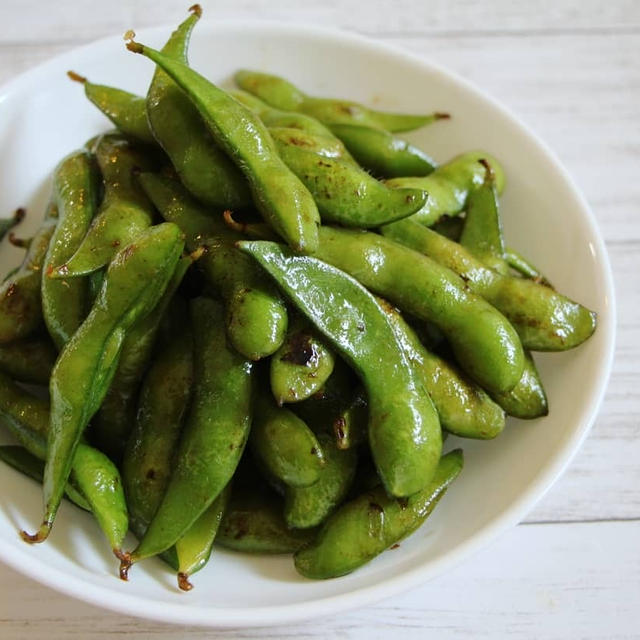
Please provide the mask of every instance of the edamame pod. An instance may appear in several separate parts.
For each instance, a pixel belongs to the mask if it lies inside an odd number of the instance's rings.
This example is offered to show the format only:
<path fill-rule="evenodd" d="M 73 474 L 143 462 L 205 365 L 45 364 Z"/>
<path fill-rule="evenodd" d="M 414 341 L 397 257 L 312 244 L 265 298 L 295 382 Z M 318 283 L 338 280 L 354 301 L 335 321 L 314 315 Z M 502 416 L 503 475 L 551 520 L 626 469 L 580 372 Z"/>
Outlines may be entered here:
<path fill-rule="evenodd" d="M 62 351 L 53 370 L 50 382 L 51 410 L 45 471 L 43 520 L 39 531 L 33 535 L 22 532 L 23 538 L 30 542 L 42 542 L 48 537 L 70 472 L 74 454 L 86 426 L 101 404 L 116 370 L 122 345 L 131 326 L 151 311 L 166 288 L 183 248 L 183 236 L 176 225 L 165 223 L 151 228 L 138 237 L 136 242 L 123 248 L 110 264 L 102 289 L 89 315 Z"/>
<path fill-rule="evenodd" d="M 248 359 L 257 360 L 273 353 L 282 345 L 287 327 L 287 313 L 283 300 L 269 279 L 252 260 L 234 247 L 234 243 L 243 236 L 229 229 L 221 219 L 208 215 L 202 206 L 193 200 L 177 180 L 153 174 L 142 174 L 139 178 L 141 184 L 164 218 L 178 225 L 185 233 L 188 250 L 194 251 L 200 246 L 206 246 L 207 250 L 197 263 L 216 293 L 225 301 L 227 333 L 234 347 Z"/>
<path fill-rule="evenodd" d="M 128 519 L 122 483 L 117 469 L 105 455 L 82 442 L 77 447 L 70 463 L 70 474 L 69 481 L 64 483 L 63 490 L 68 492 L 70 486 L 75 485 L 85 499 L 109 542 L 116 556 L 120 557 L 122 543 L 128 529 Z M 4 374 L 0 374 L 0 417 L 27 451 L 41 460 L 45 460 L 47 453 L 47 435 L 49 430 L 50 410 L 47 402 L 28 393 L 16 385 Z"/>
<path fill-rule="evenodd" d="M 200 113 L 207 127 L 216 141 L 227 153 L 248 179 L 255 206 L 283 239 L 297 252 L 313 253 L 317 246 L 317 228 L 320 222 L 318 211 L 312 196 L 296 176 L 288 169 L 279 156 L 276 147 L 265 126 L 255 114 L 196 72 L 183 64 L 134 41 L 129 41 L 126 46 L 133 52 L 145 55 L 159 66 L 183 89 Z"/>
<path fill-rule="evenodd" d="M 506 247 L 504 256 L 506 261 L 510 267 L 519 273 L 524 277 L 551 288 L 554 288 L 548 279 L 541 273 L 539 269 L 528 260 L 521 254 L 512 248 Z"/>
<path fill-rule="evenodd" d="M 0 344 L 0 370 L 8 374 L 12 379 L 21 382 L 47 385 L 57 356 L 57 352 L 49 337 L 35 337 L 15 341 L 7 344 Z"/>
<path fill-rule="evenodd" d="M 55 228 L 57 213 L 57 209 L 54 204 L 49 204 L 44 222 L 31 242 L 22 264 L 12 276 L 5 280 L 0 289 L 0 344 L 8 343 L 26 337 L 38 329 L 42 323 L 42 309 L 40 292 L 42 276 L 42 269 L 49 243 Z"/>
<path fill-rule="evenodd" d="M 83 240 L 94 216 L 98 205 L 99 176 L 94 157 L 85 150 L 79 150 L 69 155 L 60 162 L 54 171 L 53 180 L 53 196 L 58 212 L 58 222 L 50 242 L 44 264 L 44 273 L 49 274 L 59 265 L 67 262 L 79 247 Z M 47 329 L 58 349 L 64 346 L 83 321 L 88 311 L 88 281 L 83 278 L 56 279 L 44 276 L 41 283 L 42 312 Z"/>
<path fill-rule="evenodd" d="M 351 486 L 355 473 L 357 462 L 357 453 L 355 449 L 342 450 L 337 447 L 333 434 L 326 432 L 318 435 L 318 439 L 324 453 L 325 464 L 320 473 L 318 480 L 313 485 L 306 487 L 296 487 L 286 486 L 285 491 L 285 499 L 284 516 L 288 527 L 304 529 L 317 526 L 322 523 L 337 506 L 343 501 Z"/>
<path fill-rule="evenodd" d="M 20 223 L 26 214 L 25 209 L 21 208 L 17 208 L 14 214 L 11 218 L 4 218 L 0 219 L 0 241 L 2 241 L 7 233 L 14 227 Z"/>
<path fill-rule="evenodd" d="M 305 577 L 317 579 L 335 578 L 349 573 L 368 562 L 394 544 L 406 537 L 420 527 L 433 510 L 449 486 L 462 470 L 463 458 L 461 450 L 455 450 L 442 457 L 430 482 L 420 491 L 403 500 L 388 496 L 383 487 L 376 488 L 343 505 L 328 519 L 313 542 L 296 552 L 294 558 L 296 569 Z"/>
<path fill-rule="evenodd" d="M 384 312 L 370 293 L 352 277 L 315 258 L 296 256 L 278 244 L 266 241 L 238 242 L 241 248 L 254 257 L 276 281 L 285 294 L 354 369 L 366 387 L 369 403 L 369 442 L 378 471 L 389 493 L 396 496 L 408 496 L 425 487 L 431 479 L 440 456 L 441 446 L 441 431 L 436 411 L 426 391 L 415 375 Z"/>
<path fill-rule="evenodd" d="M 299 317 L 295 317 L 290 324 L 287 335 L 283 344 L 271 358 L 270 365 L 270 381 L 272 393 L 278 405 L 302 401 L 320 390 L 333 371 L 335 361 L 333 353 L 315 333 L 308 324 Z"/>
<path fill-rule="evenodd" d="M 72 71 L 68 71 L 67 75 L 72 80 L 83 84 L 86 97 L 123 133 L 136 139 L 145 144 L 155 144 L 155 139 L 148 124 L 145 102 L 145 98 L 120 89 L 104 85 L 95 84 L 89 81 L 84 77 Z"/>
<path fill-rule="evenodd" d="M 44 471 L 44 462 L 32 454 L 25 448 L 21 446 L 11 445 L 0 446 L 0 459 L 13 468 L 40 483 L 42 483 Z M 90 505 L 81 493 L 70 484 L 67 484 L 65 491 L 66 497 L 75 504 L 86 511 L 91 511 Z"/>
<path fill-rule="evenodd" d="M 485 159 L 492 165 L 495 175 L 495 183 L 497 191 L 501 193 L 504 187 L 504 174 L 498 161 L 490 155 L 481 151 L 475 151 L 462 154 L 456 157 L 449 162 L 440 166 L 426 177 L 409 177 L 395 178 L 387 181 L 387 185 L 394 188 L 406 188 L 410 187 L 425 190 L 429 195 L 423 207 L 412 216 L 412 220 L 429 227 L 445 215 L 452 216 L 458 215 L 465 208 L 470 192 L 483 183 L 485 178 L 485 168 L 478 160 Z"/>
<path fill-rule="evenodd" d="M 296 130 L 285 130 L 271 130 L 281 157 L 285 163 L 300 179 L 313 195 L 323 221 L 335 222 L 345 226 L 374 227 L 407 217 L 421 209 L 427 200 L 427 194 L 422 190 L 410 188 L 391 189 L 359 167 L 336 157 L 315 153 L 308 149 L 308 145 L 301 145 L 300 140 L 312 138 L 309 134 L 302 135 Z"/>
<path fill-rule="evenodd" d="M 274 75 L 254 71 L 240 70 L 234 74 L 234 79 L 240 88 L 256 96 L 273 107 L 288 111 L 299 111 L 316 118 L 326 124 L 342 123 L 357 124 L 385 129 L 394 132 L 409 131 L 429 124 L 443 117 L 449 117 L 444 114 L 413 115 L 392 113 L 371 109 L 352 101 L 311 97 L 306 95 L 287 80 Z"/>
<path fill-rule="evenodd" d="M 524 347 L 531 350 L 550 351 L 561 351 L 576 347 L 592 335 L 596 327 L 596 314 L 583 306 L 547 287 L 530 280 L 502 275 L 484 265 L 460 245 L 410 220 L 404 220 L 384 227 L 381 231 L 384 235 L 421 253 L 463 277 L 470 289 L 487 300 L 507 318 L 518 333 Z M 491 391 L 501 391 L 494 388 L 486 387 Z"/>
<path fill-rule="evenodd" d="M 98 212 L 82 242 L 73 255 L 66 261 L 47 273 L 48 277 L 61 278 L 69 278 L 88 274 L 108 264 L 119 250 L 134 241 L 152 223 L 153 207 L 135 181 L 134 170 L 149 170 L 153 165 L 152 160 L 132 145 L 129 139 L 118 133 L 101 135 L 95 146 L 95 154 L 104 181 L 104 196 Z"/>
<path fill-rule="evenodd" d="M 256 393 L 254 415 L 254 420 L 249 441 L 252 453 L 270 475 L 287 486 L 298 487 L 307 487 L 317 482 L 325 463 L 323 450 L 315 435 L 304 422 L 288 409 L 277 407 L 269 394 L 261 390 Z"/>
<path fill-rule="evenodd" d="M 219 495 L 234 474 L 248 438 L 251 421 L 251 374 L 253 365 L 241 356 L 227 343 L 224 325 L 224 313 L 220 304 L 207 298 L 198 298 L 191 301 L 191 313 L 195 343 L 194 358 L 195 384 L 193 398 L 173 467 L 173 473 L 163 499 L 140 544 L 121 564 L 121 577 L 126 580 L 129 567 L 141 559 L 161 553 L 176 543 Z"/>
<path fill-rule="evenodd" d="M 153 135 L 169 157 L 184 186 L 200 200 L 210 206 L 230 208 L 245 208 L 251 204 L 251 194 L 246 179 L 214 141 L 197 109 L 179 87 L 161 68 L 157 68 L 146 97 L 146 111 Z M 191 8 L 191 15 L 175 30 L 161 51 L 166 56 L 186 65 L 189 42 L 192 30 L 200 17 L 201 11 L 198 4 Z"/>
<path fill-rule="evenodd" d="M 408 176 L 426 176 L 433 172 L 437 165 L 435 161 L 422 151 L 408 142 L 394 136 L 386 130 L 354 124 L 332 124 L 331 130 L 344 144 L 349 152 L 359 164 L 375 176 L 385 178 L 392 178 Z"/>
<path fill-rule="evenodd" d="M 504 391 L 513 388 L 521 378 L 524 365 L 523 350 L 515 330 L 501 314 L 482 298 L 472 293 L 458 275 L 423 255 L 387 238 L 364 231 L 353 231 L 322 226 L 320 233 L 319 258 L 350 274 L 370 290 L 392 302 L 402 310 L 438 326 L 448 339 L 462 368 L 486 389 Z"/>
<path fill-rule="evenodd" d="M 193 339 L 189 325 L 176 328 L 176 336 L 158 354 L 145 377 L 140 394 L 136 421 L 124 452 L 122 467 L 123 480 L 128 503 L 132 530 L 141 540 L 162 499 L 171 475 L 173 453 L 178 442 L 184 416 L 187 408 L 193 382 Z"/>
<path fill-rule="evenodd" d="M 292 553 L 311 540 L 315 532 L 314 529 L 291 530 L 287 525 L 282 514 L 282 503 L 279 497 L 259 486 L 249 490 L 245 488 L 238 490 L 234 489 L 216 538 L 216 544 L 228 549 L 245 553 L 268 554 L 277 554 Z"/>

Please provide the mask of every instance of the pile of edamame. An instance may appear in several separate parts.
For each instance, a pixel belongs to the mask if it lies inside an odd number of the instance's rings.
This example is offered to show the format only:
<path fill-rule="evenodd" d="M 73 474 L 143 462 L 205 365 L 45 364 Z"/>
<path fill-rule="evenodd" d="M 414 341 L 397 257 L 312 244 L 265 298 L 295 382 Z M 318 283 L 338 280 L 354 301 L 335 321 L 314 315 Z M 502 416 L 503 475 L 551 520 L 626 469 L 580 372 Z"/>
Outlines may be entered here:
<path fill-rule="evenodd" d="M 350 573 L 414 531 L 424 522 L 463 467 L 462 450 L 442 451 L 445 435 L 491 440 L 504 430 L 506 414 L 527 420 L 548 414 L 547 399 L 531 351 L 563 351 L 581 345 L 596 329 L 595 313 L 557 292 L 535 266 L 504 244 L 498 198 L 506 181 L 498 161 L 485 152 L 467 152 L 441 165 L 396 134 L 448 118 L 446 114 L 409 115 L 380 112 L 350 101 L 312 97 L 278 76 L 251 71 L 236 73 L 237 90 L 223 91 L 187 65 L 188 42 L 202 11 L 196 4 L 159 53 L 128 36 L 127 48 L 157 65 L 146 98 L 93 83 L 70 71 L 89 99 L 117 126 L 61 160 L 53 173 L 53 191 L 42 226 L 31 240 L 10 239 L 27 250 L 23 263 L 7 275 L 0 290 L 0 420 L 20 444 L 0 447 L 1 459 L 43 483 L 44 507 L 41 528 L 22 537 L 32 543 L 48 538 L 63 496 L 92 513 L 118 559 L 123 580 L 134 563 L 158 555 L 177 573 L 180 589 L 191 589 L 190 577 L 207 563 L 214 544 L 247 553 L 293 553 L 296 570 L 308 578 L 330 578 Z M 0 223 L 3 235 L 19 222 L 22 213 Z M 134 550 L 123 547 L 128 530 L 139 539 Z"/>

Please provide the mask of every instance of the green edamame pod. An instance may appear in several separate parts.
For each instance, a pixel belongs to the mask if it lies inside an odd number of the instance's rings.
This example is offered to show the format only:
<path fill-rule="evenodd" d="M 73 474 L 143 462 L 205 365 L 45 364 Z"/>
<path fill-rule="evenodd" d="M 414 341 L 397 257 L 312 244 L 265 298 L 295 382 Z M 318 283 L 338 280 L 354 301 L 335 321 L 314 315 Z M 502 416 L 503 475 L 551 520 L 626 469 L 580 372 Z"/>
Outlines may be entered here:
<path fill-rule="evenodd" d="M 155 137 L 169 157 L 184 186 L 201 201 L 212 206 L 230 208 L 245 208 L 251 204 L 251 194 L 245 178 L 213 140 L 196 108 L 175 82 L 162 69 L 157 68 L 146 98 L 146 108 L 149 124 Z M 200 16 L 200 9 L 196 4 L 191 10 L 191 15 L 175 30 L 161 51 L 166 56 L 186 65 L 190 35 Z"/>
<path fill-rule="evenodd" d="M 283 344 L 271 358 L 270 365 L 270 381 L 272 393 L 278 405 L 302 401 L 320 390 L 333 371 L 335 361 L 333 353 L 315 333 L 307 323 L 299 317 L 295 317 L 290 323 L 287 335 Z"/>
<path fill-rule="evenodd" d="M 458 275 L 423 255 L 391 240 L 369 232 L 322 227 L 320 233 L 319 258 L 350 274 L 372 291 L 388 300 L 404 311 L 438 326 L 449 340 L 462 367 L 471 377 L 487 389 L 503 391 L 513 388 L 521 377 L 524 364 L 524 356 L 518 335 L 506 319 L 482 298 L 472 293 Z M 385 234 L 393 225 L 389 225 L 382 228 Z M 394 225 L 405 224 L 402 220 Z"/>
<path fill-rule="evenodd" d="M 413 215 L 412 220 L 429 227 L 445 215 L 455 216 L 464 210 L 470 193 L 475 188 L 481 185 L 485 179 L 485 167 L 478 161 L 485 158 L 491 165 L 495 174 L 495 187 L 500 194 L 504 187 L 504 174 L 498 161 L 490 155 L 481 151 L 475 151 L 462 154 L 456 157 L 449 162 L 440 166 L 426 177 L 410 177 L 394 178 L 387 181 L 387 185 L 394 188 L 405 188 L 410 187 L 425 190 L 429 195 L 425 205 Z"/>
<path fill-rule="evenodd" d="M 137 241 L 121 250 L 111 262 L 100 294 L 87 318 L 62 351 L 53 370 L 50 382 L 51 411 L 45 472 L 43 521 L 38 532 L 32 536 L 22 531 L 23 538 L 30 542 L 42 542 L 48 537 L 70 472 L 74 453 L 89 421 L 99 408 L 117 368 L 120 352 L 128 331 L 138 318 L 146 316 L 153 308 L 164 291 L 175 268 L 183 248 L 182 234 L 176 225 L 165 223 L 148 230 L 138 237 Z"/>
<path fill-rule="evenodd" d="M 230 485 L 227 485 L 205 512 L 200 516 L 186 533 L 175 543 L 175 549 L 178 560 L 178 571 L 177 575 L 179 588 L 185 591 L 190 591 L 194 587 L 189 581 L 189 577 L 204 567 L 209 560 L 218 531 L 230 497 Z"/>
<path fill-rule="evenodd" d="M 269 132 L 282 154 L 282 150 L 292 146 L 312 153 L 324 158 L 336 158 L 344 160 L 350 165 L 360 168 L 350 156 L 342 142 L 329 132 L 329 135 L 319 135 L 310 133 L 297 128 L 277 127 L 270 127 Z"/>
<path fill-rule="evenodd" d="M 135 421 L 137 397 L 143 375 L 150 360 L 161 322 L 168 306 L 189 267 L 193 262 L 192 257 L 187 255 L 180 258 L 165 290 L 152 312 L 136 321 L 129 329 L 123 342 L 117 368 L 110 385 L 101 405 L 92 422 L 91 431 L 91 438 L 98 448 L 119 464 Z"/>
<path fill-rule="evenodd" d="M 224 149 L 248 180 L 255 206 L 281 237 L 298 252 L 314 252 L 317 246 L 317 228 L 320 221 L 318 211 L 312 196 L 300 181 L 286 166 L 280 158 L 266 127 L 253 112 L 189 67 L 154 50 L 130 40 L 126 45 L 131 51 L 145 55 L 159 66 L 183 89 L 200 113 L 207 127 L 218 144 Z"/>
<path fill-rule="evenodd" d="M 75 486 L 84 497 L 110 544 L 116 556 L 120 557 L 122 543 L 128 529 L 128 520 L 125 499 L 119 472 L 104 454 L 80 442 L 70 462 L 70 474 L 69 481 L 64 483 L 63 490 L 68 492 L 70 486 Z M 44 400 L 28 393 L 16 385 L 5 374 L 0 374 L 0 418 L 29 453 L 44 461 L 47 455 L 47 435 L 49 431 L 50 411 L 48 403 Z"/>
<path fill-rule="evenodd" d="M 484 158 L 479 161 L 485 168 L 486 173 L 484 182 L 475 189 L 471 191 L 467 200 L 466 213 L 463 229 L 458 242 L 478 259 L 496 271 L 504 275 L 508 273 L 508 266 L 504 260 L 505 250 L 494 171 L 488 161 Z"/>
<path fill-rule="evenodd" d="M 67 75 L 72 80 L 83 84 L 86 97 L 123 133 L 136 139 L 145 144 L 155 144 L 155 138 L 151 132 L 147 118 L 145 98 L 120 89 L 104 85 L 95 84 L 89 81 L 84 77 L 72 71 L 68 71 Z"/>
<path fill-rule="evenodd" d="M 433 172 L 437 165 L 435 161 L 422 151 L 408 142 L 395 136 L 383 129 L 351 124 L 332 124 L 331 130 L 345 145 L 349 152 L 361 166 L 376 176 L 384 178 L 392 178 L 408 176 L 426 176 Z"/>
<path fill-rule="evenodd" d="M 252 453 L 271 476 L 288 486 L 297 487 L 307 487 L 318 481 L 321 471 L 325 464 L 324 454 L 318 439 L 308 426 L 290 410 L 276 406 L 272 397 L 264 389 L 256 393 L 253 424 L 249 441 Z"/>
<path fill-rule="evenodd" d="M 427 350 L 422 344 L 416 334 L 400 315 L 398 311 L 383 301 L 379 302 L 386 312 L 397 336 L 423 385 L 428 392 L 437 410 L 442 428 L 449 432 L 462 437 L 488 439 L 496 437 L 505 428 L 505 416 L 502 410 L 481 387 L 474 383 L 465 376 L 452 364 Z"/>
<path fill-rule="evenodd" d="M 254 488 L 248 489 L 233 490 L 230 501 L 221 523 L 215 542 L 224 548 L 245 553 L 268 554 L 281 554 L 294 552 L 310 541 L 315 533 L 315 529 L 289 529 L 282 514 L 282 500 L 263 486 L 258 485 Z"/>
<path fill-rule="evenodd" d="M 49 204 L 44 222 L 31 242 L 28 250 L 20 267 L 12 276 L 5 280 L 0 289 L 0 344 L 11 342 L 26 337 L 38 329 L 42 323 L 42 309 L 40 293 L 43 265 L 50 240 L 53 234 L 57 220 L 57 209 L 54 204 Z"/>
<path fill-rule="evenodd" d="M 416 530 L 431 513 L 449 486 L 462 470 L 463 458 L 461 450 L 455 450 L 442 457 L 436 469 L 434 477 L 424 489 L 404 500 L 389 497 L 382 487 L 369 491 L 352 501 L 345 504 L 328 519 L 313 542 L 299 550 L 294 556 L 295 566 L 299 573 L 308 578 L 321 579 L 335 578 L 352 572 Z"/>
<path fill-rule="evenodd" d="M 410 220 L 404 220 L 384 227 L 381 231 L 384 235 L 417 251 L 462 276 L 470 289 L 487 300 L 507 318 L 516 330 L 525 348 L 543 351 L 560 351 L 576 347 L 592 335 L 596 327 L 596 315 L 588 309 L 547 287 L 530 280 L 502 275 L 487 267 L 460 245 Z M 486 387 L 491 391 L 501 391 L 494 388 Z"/>
<path fill-rule="evenodd" d="M 251 421 L 251 374 L 253 365 L 242 357 L 227 343 L 224 324 L 224 313 L 220 304 L 207 298 L 199 298 L 191 301 L 190 307 L 195 342 L 194 359 L 195 384 L 191 406 L 173 466 L 173 473 L 163 499 L 140 544 L 121 564 L 121 575 L 125 580 L 130 566 L 141 559 L 161 553 L 176 543 L 219 495 L 234 474 L 248 438 Z"/>
<path fill-rule="evenodd" d="M 345 226 L 374 227 L 407 217 L 422 208 L 428 195 L 420 189 L 392 189 L 377 180 L 358 166 L 335 157 L 318 154 L 299 144 L 299 140 L 313 138 L 308 134 L 301 135 L 297 130 L 281 130 L 271 130 L 283 161 L 300 179 L 313 195 L 323 221 L 335 222 Z"/>
<path fill-rule="evenodd" d="M 11 218 L 4 218 L 0 219 L 0 241 L 2 241 L 7 233 L 14 227 L 20 223 L 23 220 L 26 213 L 25 209 L 21 208 L 16 209 L 16 210 Z"/>
<path fill-rule="evenodd" d="M 0 344 L 0 370 L 6 373 L 14 379 L 20 382 L 39 384 L 48 384 L 51 372 L 57 356 L 57 351 L 48 337 L 35 337 L 15 341 L 7 344 Z"/>
<path fill-rule="evenodd" d="M 58 208 L 58 223 L 51 239 L 44 263 L 44 273 L 49 274 L 56 267 L 67 262 L 79 247 L 83 240 L 94 216 L 98 205 L 99 176 L 94 157 L 84 149 L 72 153 L 62 160 L 55 169 L 53 177 L 53 198 Z M 42 311 L 47 329 L 58 349 L 64 346 L 83 321 L 88 311 L 88 281 L 83 278 L 56 279 L 43 276 L 41 284 Z"/>
<path fill-rule="evenodd" d="M 193 338 L 187 318 L 181 327 L 174 326 L 175 334 L 164 349 L 160 350 L 145 377 L 140 394 L 136 421 L 124 452 L 122 467 L 122 475 L 129 509 L 132 532 L 141 540 L 161 501 L 171 476 L 173 454 L 179 440 L 183 419 L 187 408 L 193 382 Z"/>
<path fill-rule="evenodd" d="M 551 288 L 554 288 L 548 279 L 541 273 L 539 269 L 517 251 L 511 248 L 506 247 L 504 256 L 506 261 L 510 267 L 519 273 L 524 277 Z"/>
<path fill-rule="evenodd" d="M 252 260 L 234 247 L 234 243 L 244 237 L 229 229 L 221 219 L 208 215 L 200 204 L 194 201 L 177 180 L 153 174 L 143 174 L 139 176 L 141 184 L 164 218 L 178 225 L 185 234 L 188 249 L 194 252 L 200 245 L 209 248 L 197 263 L 208 281 L 225 302 L 227 331 L 233 346 L 248 359 L 257 360 L 275 352 L 283 342 L 287 326 L 287 312 L 281 297 L 269 279 Z"/>
<path fill-rule="evenodd" d="M 335 99 L 315 98 L 306 95 L 287 80 L 274 75 L 254 71 L 240 70 L 234 76 L 235 83 L 242 89 L 256 96 L 273 107 L 288 111 L 299 111 L 316 118 L 326 124 L 342 123 L 349 124 L 358 124 L 385 129 L 394 132 L 409 131 L 426 125 L 447 115 L 441 114 L 416 115 L 391 113 L 368 108 L 356 102 Z"/>
<path fill-rule="evenodd" d="M 333 138 L 332 131 L 316 119 L 307 115 L 293 111 L 285 111 L 273 108 L 255 96 L 243 90 L 233 90 L 228 93 L 257 114 L 267 127 L 297 129 L 315 136 L 320 136 L 329 138 Z"/>
<path fill-rule="evenodd" d="M 422 489 L 430 481 L 440 456 L 441 446 L 441 430 L 436 411 L 424 387 L 416 377 L 384 312 L 370 293 L 350 276 L 315 258 L 295 256 L 278 244 L 265 241 L 239 242 L 240 247 L 254 257 L 276 281 L 285 294 L 354 369 L 366 387 L 369 403 L 369 442 L 377 468 L 386 488 L 392 495 L 406 496 Z"/>
<path fill-rule="evenodd" d="M 32 454 L 25 448 L 21 446 L 11 445 L 0 446 L 0 459 L 13 468 L 36 481 L 42 483 L 44 471 L 44 462 Z M 72 502 L 81 508 L 87 511 L 91 511 L 91 507 L 82 494 L 70 484 L 67 484 L 65 491 L 66 497 Z"/>
<path fill-rule="evenodd" d="M 320 433 L 318 439 L 324 453 L 325 464 L 320 473 L 318 480 L 313 485 L 306 487 L 285 487 L 285 500 L 284 515 L 287 525 L 292 528 L 305 528 L 314 527 L 322 523 L 345 497 L 350 489 L 355 473 L 357 462 L 357 453 L 355 449 L 341 450 L 337 447 L 333 434 L 327 433 Z"/>
<path fill-rule="evenodd" d="M 129 139 L 118 133 L 101 135 L 95 146 L 95 155 L 104 181 L 104 196 L 98 212 L 81 244 L 70 258 L 48 273 L 48 277 L 61 278 L 69 278 L 88 274 L 108 264 L 119 250 L 134 241 L 152 223 L 153 207 L 135 181 L 134 171 L 151 169 L 153 165 L 152 160 L 144 153 L 134 147 Z"/>

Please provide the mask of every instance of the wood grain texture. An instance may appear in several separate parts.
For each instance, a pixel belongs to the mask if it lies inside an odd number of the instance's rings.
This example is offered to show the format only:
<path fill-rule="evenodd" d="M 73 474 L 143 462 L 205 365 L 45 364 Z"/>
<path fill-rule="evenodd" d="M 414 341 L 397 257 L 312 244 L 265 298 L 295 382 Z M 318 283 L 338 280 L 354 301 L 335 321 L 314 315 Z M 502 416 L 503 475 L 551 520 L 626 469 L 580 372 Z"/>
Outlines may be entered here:
<path fill-rule="evenodd" d="M 206 12 L 219 18 L 266 18 L 338 27 L 369 34 L 441 63 L 483 88 L 515 112 L 554 149 L 590 202 L 608 246 L 616 284 L 619 322 L 615 362 L 607 395 L 592 432 L 568 470 L 522 525 L 455 570 L 410 593 L 336 619 L 275 629 L 218 633 L 195 629 L 180 629 L 180 638 L 388 638 L 400 633 L 407 638 L 640 638 L 640 616 L 636 611 L 640 596 L 640 505 L 640 284 L 640 224 L 638 219 L 640 151 L 640 4 L 635 0 L 547 0 L 525 3 L 500 0 L 484 3 L 473 0 L 401 0 L 395 3 L 355 0 L 302 3 L 291 0 L 239 0 L 233 3 L 203 3 Z M 115 0 L 111 3 L 59 0 L 53 6 L 42 0 L 2 0 L 0 31 L 0 83 L 74 45 L 133 28 L 178 21 L 186 9 L 169 0 Z M 126 618 L 72 601 L 0 566 L 0 638 L 98 638 L 127 633 L 136 638 L 176 638 L 175 628 Z"/>

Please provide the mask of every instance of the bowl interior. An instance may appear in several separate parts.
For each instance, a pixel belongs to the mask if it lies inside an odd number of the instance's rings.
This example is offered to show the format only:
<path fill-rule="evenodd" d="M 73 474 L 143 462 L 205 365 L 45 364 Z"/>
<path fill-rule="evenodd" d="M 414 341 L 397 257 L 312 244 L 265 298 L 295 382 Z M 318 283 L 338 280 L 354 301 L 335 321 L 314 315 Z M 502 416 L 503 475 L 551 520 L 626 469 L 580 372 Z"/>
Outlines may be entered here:
<path fill-rule="evenodd" d="M 159 561 L 149 561 L 133 568 L 129 584 L 116 579 L 116 563 L 90 517 L 65 503 L 48 544 L 30 548 L 18 539 L 17 529 L 36 527 L 41 507 L 40 486 L 0 465 L 0 559 L 51 586 L 94 603 L 124 612 L 168 621 L 219 626 L 276 623 L 333 612 L 386 596 L 437 574 L 520 519 L 564 468 L 590 426 L 606 383 L 613 343 L 614 311 L 608 261 L 593 218 L 575 187 L 546 147 L 508 113 L 469 85 L 431 64 L 361 38 L 292 25 L 261 23 L 202 24 L 193 32 L 191 64 L 214 81 L 228 83 L 234 70 L 244 67 L 267 70 L 284 75 L 311 93 L 349 97 L 381 108 L 420 112 L 449 111 L 453 119 L 406 136 L 441 162 L 464 150 L 487 149 L 504 164 L 508 184 L 501 204 L 508 243 L 532 259 L 561 291 L 598 312 L 600 323 L 595 336 L 579 349 L 563 354 L 544 354 L 538 360 L 548 393 L 551 413 L 547 418 L 530 422 L 513 421 L 495 442 L 474 442 L 450 438 L 447 447 L 462 446 L 466 455 L 466 468 L 426 525 L 399 546 L 352 575 L 333 581 L 311 582 L 297 576 L 290 557 L 251 557 L 216 551 L 208 567 L 194 578 L 195 589 L 187 595 L 177 591 L 174 578 Z M 0 91 L 0 209 L 5 212 L 26 204 L 31 212 L 20 234 L 36 227 L 48 197 L 51 172 L 58 160 L 97 133 L 109 129 L 109 123 L 84 98 L 81 87 L 65 79 L 66 69 L 73 69 L 98 83 L 111 84 L 144 94 L 154 68 L 148 60 L 125 51 L 121 38 L 114 37 L 66 54 L 22 76 Z M 167 28 L 140 32 L 139 41 L 160 47 L 171 30 Z M 20 252 L 4 243 L 0 252 L 0 273 L 19 261 Z"/>

